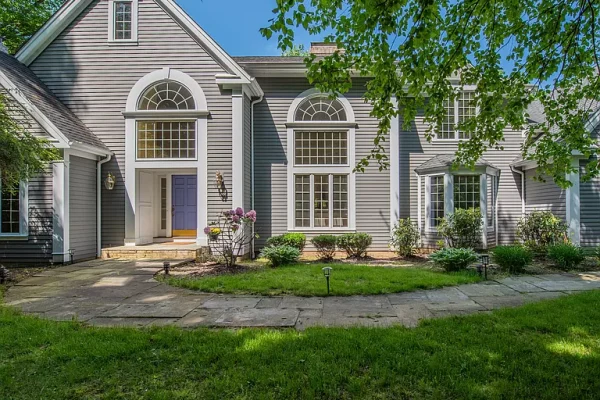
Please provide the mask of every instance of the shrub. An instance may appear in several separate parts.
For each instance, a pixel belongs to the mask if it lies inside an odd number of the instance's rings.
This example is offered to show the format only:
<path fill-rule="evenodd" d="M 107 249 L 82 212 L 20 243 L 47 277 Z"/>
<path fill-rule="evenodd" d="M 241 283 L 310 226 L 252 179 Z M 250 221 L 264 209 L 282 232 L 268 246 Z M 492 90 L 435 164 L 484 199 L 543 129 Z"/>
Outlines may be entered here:
<path fill-rule="evenodd" d="M 567 226 L 562 220 L 549 211 L 536 211 L 520 219 L 517 225 L 517 235 L 526 246 L 538 255 L 542 255 L 546 254 L 548 246 L 563 243 L 567 240 Z"/>
<path fill-rule="evenodd" d="M 494 262 L 502 268 L 502 269 L 511 273 L 515 273 L 522 272 L 526 266 L 527 266 L 532 262 L 533 256 L 530 250 L 523 246 L 516 245 L 514 246 L 498 246 L 492 250 L 492 258 Z"/>
<path fill-rule="evenodd" d="M 363 233 L 349 233 L 337 237 L 336 243 L 338 248 L 342 249 L 346 252 L 348 257 L 366 257 L 368 248 L 372 243 L 372 238 L 369 234 Z"/>
<path fill-rule="evenodd" d="M 483 222 L 481 212 L 478 207 L 473 209 L 456 209 L 454 214 L 450 214 L 440 220 L 438 227 L 438 232 L 444 239 L 448 247 L 455 248 L 477 248 L 481 242 L 482 230 L 482 226 Z"/>
<path fill-rule="evenodd" d="M 413 223 L 410 218 L 405 219 L 400 219 L 393 229 L 391 238 L 390 245 L 400 257 L 408 257 L 413 254 L 418 242 L 420 236 L 417 228 Z"/>
<path fill-rule="evenodd" d="M 598 260 L 599 262 L 600 260 L 600 247 L 596 248 L 595 252 L 595 256 Z"/>
<path fill-rule="evenodd" d="M 332 260 L 334 257 L 336 249 L 336 244 L 337 240 L 335 235 L 320 235 L 315 237 L 310 241 L 315 247 L 318 253 L 319 259 L 326 261 Z"/>
<path fill-rule="evenodd" d="M 300 250 L 294 246 L 286 245 L 281 245 L 277 246 L 269 246 L 264 248 L 261 253 L 259 257 L 268 259 L 272 267 L 277 267 L 294 263 L 299 259 L 300 255 Z"/>
<path fill-rule="evenodd" d="M 235 265 L 237 258 L 241 256 L 244 249 L 257 237 L 253 230 L 253 226 L 257 219 L 257 213 L 253 210 L 245 212 L 243 208 L 239 207 L 238 208 L 221 212 L 218 216 L 217 221 L 211 222 L 203 231 L 209 236 L 209 245 L 213 254 L 222 259 L 227 267 L 231 267 Z"/>
<path fill-rule="evenodd" d="M 556 244 L 548 247 L 547 257 L 553 262 L 556 267 L 566 271 L 573 269 L 586 259 L 581 248 L 570 244 Z"/>
<path fill-rule="evenodd" d="M 458 271 L 466 269 L 467 267 L 478 259 L 477 255 L 472 249 L 460 248 L 445 248 L 430 255 L 430 259 L 434 260 L 434 263 L 449 272 L 454 271 Z"/>
<path fill-rule="evenodd" d="M 266 241 L 267 246 L 280 246 L 284 245 L 291 246 L 296 248 L 302 252 L 306 244 L 306 235 L 302 233 L 288 233 L 278 236 L 274 236 L 270 238 Z"/>

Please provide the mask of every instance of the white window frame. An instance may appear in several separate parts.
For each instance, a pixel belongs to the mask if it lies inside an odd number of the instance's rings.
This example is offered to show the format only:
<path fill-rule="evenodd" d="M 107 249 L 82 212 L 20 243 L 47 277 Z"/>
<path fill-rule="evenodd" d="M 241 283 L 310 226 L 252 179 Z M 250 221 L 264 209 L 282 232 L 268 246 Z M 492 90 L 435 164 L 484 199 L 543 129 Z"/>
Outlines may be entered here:
<path fill-rule="evenodd" d="M 459 105 L 458 107 L 459 96 L 464 93 L 471 92 L 475 92 L 475 87 L 464 87 L 462 91 L 455 97 L 453 101 L 454 117 L 455 126 L 454 127 L 454 138 L 440 138 L 439 135 L 439 127 L 435 127 L 435 133 L 433 141 L 437 142 L 452 143 L 456 143 L 460 142 L 464 140 L 470 140 L 468 139 L 459 139 L 459 130 L 455 128 L 458 123 L 459 115 Z M 475 108 L 475 115 L 479 114 L 480 109 L 477 105 Z"/>
<path fill-rule="evenodd" d="M 135 161 L 139 162 L 156 161 L 198 161 L 198 156 L 199 147 L 198 143 L 199 127 L 197 119 L 184 119 L 162 118 L 160 110 L 154 112 L 155 117 L 141 118 L 137 118 L 135 121 Z M 187 122 L 194 123 L 195 131 L 195 157 L 191 158 L 139 158 L 138 154 L 138 147 L 139 143 L 138 138 L 138 122 L 145 122 L 143 121 L 152 122 L 159 122 L 163 123 L 178 122 Z"/>
<path fill-rule="evenodd" d="M 108 43 L 114 45 L 134 45 L 138 43 L 138 8 L 139 10 L 138 1 L 140 0 L 108 0 Z M 131 12 L 132 16 L 131 27 L 131 39 L 116 39 L 115 35 L 116 17 L 115 13 L 116 9 L 115 6 L 119 3 L 131 3 Z"/>
<path fill-rule="evenodd" d="M 13 238 L 20 239 L 24 239 L 28 238 L 29 234 L 29 222 L 28 187 L 28 183 L 22 181 L 19 186 L 20 208 L 20 233 L 3 233 L 1 230 L 1 201 L 0 204 L 0 238 L 7 239 Z M 2 193 L 1 182 L 0 184 L 0 198 Z"/>
<path fill-rule="evenodd" d="M 311 232 L 356 232 L 356 203 L 355 194 L 356 178 L 353 169 L 355 162 L 355 144 L 356 124 L 353 110 L 348 100 L 341 95 L 337 98 L 342 104 L 346 112 L 347 121 L 295 121 L 295 114 L 298 107 L 303 101 L 309 98 L 324 95 L 316 89 L 309 89 L 298 96 L 293 102 L 288 112 L 287 128 L 288 180 L 288 231 Z M 346 131 L 348 143 L 347 164 L 343 165 L 295 165 L 295 131 L 302 132 L 308 132 L 312 131 L 323 132 L 330 131 L 339 132 Z M 310 217 L 310 227 L 296 227 L 295 220 L 295 175 L 310 175 L 310 198 L 311 202 Z M 314 227 L 314 175 L 329 175 L 329 217 L 330 227 Z M 333 175 L 348 175 L 348 227 L 333 227 Z"/>
<path fill-rule="evenodd" d="M 448 178 L 448 174 L 442 173 L 436 173 L 425 176 L 425 206 L 426 204 L 425 213 L 425 224 L 426 222 L 425 231 L 428 232 L 437 232 L 437 226 L 432 226 L 431 215 L 431 178 L 443 176 L 444 178 L 444 216 L 446 216 L 447 210 L 446 211 Z"/>

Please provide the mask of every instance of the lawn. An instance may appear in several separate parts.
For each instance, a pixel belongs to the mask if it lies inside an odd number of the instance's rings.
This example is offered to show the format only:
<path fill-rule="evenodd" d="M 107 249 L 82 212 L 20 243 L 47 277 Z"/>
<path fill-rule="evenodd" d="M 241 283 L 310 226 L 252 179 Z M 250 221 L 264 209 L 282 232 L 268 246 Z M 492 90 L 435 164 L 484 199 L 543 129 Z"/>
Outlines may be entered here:
<path fill-rule="evenodd" d="M 148 330 L 85 327 L 75 322 L 56 323 L 23 316 L 0 306 L 0 399 L 138 399 L 326 399 L 446 398 L 598 399 L 600 385 L 600 290 L 496 313 L 429 321 L 412 330 L 404 328 L 368 329 L 315 328 L 302 332 L 287 330 L 183 330 L 175 328 L 153 328 Z"/>
<path fill-rule="evenodd" d="M 213 293 L 248 294 L 274 295 L 291 294 L 301 296 L 327 296 L 326 280 L 321 269 L 326 266 L 334 268 L 331 275 L 331 294 L 343 296 L 352 295 L 367 295 L 393 293 L 442 287 L 476 282 L 480 279 L 475 272 L 442 273 L 425 268 L 397 268 L 347 264 L 297 264 L 275 268 L 259 266 L 248 272 L 195 278 L 173 276 L 164 280 L 171 285 Z"/>

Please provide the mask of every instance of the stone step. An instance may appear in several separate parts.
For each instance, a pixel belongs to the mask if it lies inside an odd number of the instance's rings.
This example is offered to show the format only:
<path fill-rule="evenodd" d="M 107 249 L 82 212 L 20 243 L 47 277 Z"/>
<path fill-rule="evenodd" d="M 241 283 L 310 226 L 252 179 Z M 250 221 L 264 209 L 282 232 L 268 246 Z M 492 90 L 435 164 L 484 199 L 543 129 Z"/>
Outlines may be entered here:
<path fill-rule="evenodd" d="M 116 248 L 112 249 L 110 248 L 102 250 L 102 259 L 128 259 L 132 260 L 143 259 L 157 259 L 178 260 L 199 259 L 206 256 L 210 252 L 208 248 L 200 247 L 202 248 L 186 249 L 178 248 L 168 249 L 162 248 L 158 249 L 130 248 L 132 249 Z"/>

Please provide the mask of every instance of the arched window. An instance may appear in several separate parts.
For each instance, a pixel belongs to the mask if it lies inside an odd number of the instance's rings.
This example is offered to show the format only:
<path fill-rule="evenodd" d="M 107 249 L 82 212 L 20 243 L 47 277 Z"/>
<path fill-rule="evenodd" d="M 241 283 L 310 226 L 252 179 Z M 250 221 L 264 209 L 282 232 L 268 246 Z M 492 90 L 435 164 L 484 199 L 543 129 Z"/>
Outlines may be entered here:
<path fill-rule="evenodd" d="M 147 89 L 141 98 L 138 108 L 140 110 L 195 110 L 195 104 L 194 99 L 189 89 L 177 82 L 169 81 L 165 81 L 161 82 L 158 82 Z"/>
<path fill-rule="evenodd" d="M 193 96 L 189 89 L 177 81 L 169 80 L 164 80 L 153 84 L 146 89 L 140 99 L 138 105 L 138 111 L 153 111 L 154 118 L 150 120 L 137 120 L 137 159 L 196 159 L 196 121 L 192 120 L 173 119 L 172 115 L 165 114 L 161 118 L 161 112 L 195 110 L 196 106 Z"/>
<path fill-rule="evenodd" d="M 309 98 L 303 101 L 298 108 L 295 115 L 295 121 L 301 122 L 310 121 L 348 121 L 344 107 L 340 101 L 336 99 L 330 99 L 324 95 L 320 95 L 318 96 Z"/>
<path fill-rule="evenodd" d="M 288 223 L 290 229 L 303 230 L 354 230 L 354 178 L 352 171 L 354 160 L 354 115 L 349 102 L 344 98 L 331 99 L 328 95 L 312 89 L 300 95 L 293 103 L 288 113 L 288 133 L 292 139 L 288 142 L 291 161 L 288 167 L 288 182 L 291 198 Z"/>

